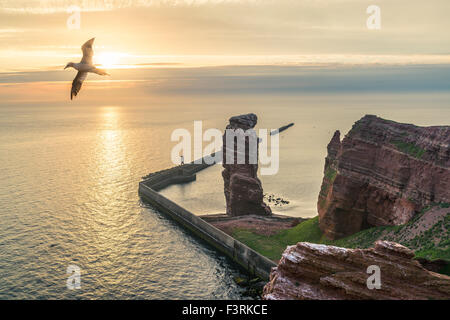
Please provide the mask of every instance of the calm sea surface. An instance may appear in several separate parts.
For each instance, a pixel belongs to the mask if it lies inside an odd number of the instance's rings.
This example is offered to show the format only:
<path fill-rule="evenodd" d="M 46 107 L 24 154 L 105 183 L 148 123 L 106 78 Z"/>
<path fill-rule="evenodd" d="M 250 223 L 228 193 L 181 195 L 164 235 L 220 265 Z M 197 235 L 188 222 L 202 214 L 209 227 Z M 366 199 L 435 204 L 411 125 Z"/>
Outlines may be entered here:
<path fill-rule="evenodd" d="M 12 105 L 0 105 L 0 299 L 118 298 L 131 299 L 242 299 L 242 290 L 233 283 L 233 276 L 239 271 L 232 263 L 185 232 L 165 216 L 141 204 L 137 192 L 140 176 L 171 166 L 170 152 L 175 143 L 169 140 L 173 129 L 184 128 L 193 131 L 193 120 L 203 120 L 203 128 L 224 128 L 230 116 L 254 111 L 259 117 L 258 128 L 273 129 L 293 121 L 296 125 L 280 135 L 280 167 L 277 175 L 261 177 L 266 192 L 278 195 L 290 201 L 288 207 L 273 208 L 275 212 L 296 216 L 311 217 L 316 215 L 315 207 L 320 186 L 327 144 L 336 128 L 345 134 L 354 122 L 367 113 L 379 115 L 396 121 L 427 125 L 448 124 L 450 117 L 450 95 L 317 96 L 292 96 L 283 98 L 267 95 L 262 98 L 245 96 L 230 98 L 219 97 L 199 98 L 187 97 L 179 100 L 143 106 L 113 105 L 86 107 Z M 167 188 L 163 193 L 198 214 L 224 212 L 223 185 L 219 165 L 199 173 L 197 183 Z M 81 289 L 73 291 L 66 289 L 67 268 L 71 263 L 81 267 Z"/>

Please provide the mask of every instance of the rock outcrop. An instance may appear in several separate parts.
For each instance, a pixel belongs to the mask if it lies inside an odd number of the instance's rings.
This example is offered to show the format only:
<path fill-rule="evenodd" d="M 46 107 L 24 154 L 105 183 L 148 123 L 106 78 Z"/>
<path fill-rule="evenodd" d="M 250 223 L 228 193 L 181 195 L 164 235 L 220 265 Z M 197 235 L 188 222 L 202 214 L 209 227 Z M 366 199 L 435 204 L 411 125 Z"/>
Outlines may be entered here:
<path fill-rule="evenodd" d="M 263 191 L 261 183 L 257 176 L 258 164 L 258 139 L 253 130 L 257 122 L 257 116 L 254 114 L 247 114 L 233 117 L 229 119 L 229 124 L 223 138 L 223 165 L 224 169 L 222 173 L 224 181 L 224 190 L 226 201 L 226 213 L 231 216 L 252 215 L 271 215 L 271 208 L 263 202 Z M 242 148 L 238 148 L 238 138 L 235 139 L 234 147 L 227 144 L 227 132 L 235 134 L 246 142 Z M 244 161 L 238 161 L 241 155 L 244 157 Z M 244 135 L 246 131 L 248 135 Z"/>
<path fill-rule="evenodd" d="M 328 146 L 328 153 L 325 163 L 324 176 L 318 202 L 319 224 L 321 229 L 329 239 L 338 239 L 372 226 L 397 225 L 406 223 L 429 203 L 450 202 L 450 126 L 419 127 L 414 125 L 397 123 L 371 115 L 366 115 L 354 124 L 350 132 L 340 142 L 340 132 L 337 130 Z"/>
<path fill-rule="evenodd" d="M 307 299 L 331 300 L 366 299 L 426 299 L 450 299 L 450 277 L 427 270 L 417 261 L 413 259 L 414 253 L 405 247 L 393 242 L 377 241 L 374 248 L 366 249 L 348 249 L 331 246 L 301 242 L 296 245 L 287 247 L 277 267 L 272 269 L 269 283 L 264 287 L 263 298 L 268 300 Z M 379 266 L 380 286 L 370 289 L 367 284 L 374 284 L 371 277 L 375 274 L 368 266 Z"/>

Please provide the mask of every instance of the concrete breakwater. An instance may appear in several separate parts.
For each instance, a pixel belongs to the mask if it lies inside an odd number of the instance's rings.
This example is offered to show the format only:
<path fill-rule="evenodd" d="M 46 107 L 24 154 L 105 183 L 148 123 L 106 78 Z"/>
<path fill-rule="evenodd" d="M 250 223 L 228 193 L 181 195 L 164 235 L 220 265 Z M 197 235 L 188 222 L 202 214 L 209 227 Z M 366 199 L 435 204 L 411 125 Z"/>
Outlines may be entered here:
<path fill-rule="evenodd" d="M 202 164 L 197 164 L 191 163 L 161 171 L 153 173 L 145 177 L 139 184 L 139 194 L 141 198 L 163 213 L 168 215 L 183 227 L 211 245 L 216 249 L 230 258 L 251 274 L 265 280 L 269 279 L 271 268 L 277 266 L 274 262 L 255 251 L 212 225 L 169 199 L 158 193 L 158 191 L 173 184 L 184 183 L 195 181 L 196 177 L 195 173 L 211 166 L 203 162 Z"/>

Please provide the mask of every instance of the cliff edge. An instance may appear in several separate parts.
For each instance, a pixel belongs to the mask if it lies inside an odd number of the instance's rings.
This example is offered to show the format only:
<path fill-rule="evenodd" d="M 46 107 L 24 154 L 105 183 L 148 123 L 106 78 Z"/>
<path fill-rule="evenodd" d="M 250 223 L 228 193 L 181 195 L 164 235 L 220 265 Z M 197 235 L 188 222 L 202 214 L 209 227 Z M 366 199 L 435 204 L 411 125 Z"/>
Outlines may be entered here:
<path fill-rule="evenodd" d="M 328 239 L 338 239 L 355 233 L 361 230 L 374 226 L 400 225 L 405 223 L 426 206 L 431 203 L 450 202 L 450 126 L 419 127 L 411 124 L 398 123 L 371 115 L 367 115 L 355 123 L 347 135 L 340 142 L 340 132 L 336 131 L 327 148 L 328 153 L 325 161 L 324 176 L 318 200 L 319 227 Z"/>
<path fill-rule="evenodd" d="M 366 249 L 348 249 L 332 246 L 300 242 L 295 245 L 287 247 L 277 267 L 272 268 L 269 283 L 264 287 L 263 298 L 267 300 L 281 300 L 294 299 L 305 300 L 316 299 L 320 300 L 389 299 L 423 300 L 434 299 L 450 299 L 450 277 L 427 270 L 417 261 L 413 259 L 414 253 L 407 248 L 394 242 L 382 241 L 377 241 L 374 248 Z M 370 277 L 375 274 L 368 266 L 375 266 L 379 271 L 379 285 L 375 287 L 367 286 L 374 283 Z"/>

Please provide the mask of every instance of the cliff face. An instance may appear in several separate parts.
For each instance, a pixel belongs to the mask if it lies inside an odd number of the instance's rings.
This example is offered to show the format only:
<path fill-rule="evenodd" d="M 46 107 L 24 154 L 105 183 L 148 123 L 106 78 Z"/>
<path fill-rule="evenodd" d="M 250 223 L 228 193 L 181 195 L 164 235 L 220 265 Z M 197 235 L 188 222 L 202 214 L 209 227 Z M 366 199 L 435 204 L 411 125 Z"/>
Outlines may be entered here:
<path fill-rule="evenodd" d="M 261 181 L 257 178 L 258 162 L 258 145 L 256 133 L 254 142 L 256 146 L 256 150 L 255 159 L 252 161 L 250 156 L 251 146 L 250 136 L 244 136 L 245 144 L 245 150 L 237 148 L 237 138 L 233 146 L 228 145 L 226 137 L 227 133 L 226 131 L 223 137 L 223 165 L 224 169 L 222 173 L 224 181 L 224 190 L 226 201 L 227 214 L 231 216 L 237 216 L 254 214 L 255 215 L 271 215 L 271 208 L 263 202 L 263 191 Z M 240 137 L 242 132 L 254 128 L 257 122 L 257 116 L 254 114 L 247 114 L 230 118 L 226 129 Z M 245 159 L 244 163 L 238 163 L 238 156 L 245 151 Z M 227 156 L 233 159 L 232 163 L 227 163 Z"/>
<path fill-rule="evenodd" d="M 273 268 L 270 277 L 270 282 L 264 287 L 263 298 L 268 300 L 305 299 L 337 299 L 341 300 L 356 299 L 450 299 L 450 277 L 429 271 L 422 267 L 418 261 L 412 259 L 414 253 L 407 248 L 393 242 L 377 241 L 374 248 L 366 249 L 349 249 L 303 242 L 287 247 L 277 267 Z M 380 271 L 380 287 L 369 289 L 367 283 L 374 283 L 367 279 L 373 275 L 373 271 L 367 272 L 368 266 L 378 266 Z"/>
<path fill-rule="evenodd" d="M 321 229 L 328 238 L 337 239 L 350 235 L 371 226 L 394 225 L 404 224 L 425 206 L 433 202 L 450 202 L 450 126 L 419 127 L 414 125 L 397 123 L 370 115 L 367 115 L 355 123 L 351 130 L 341 142 L 339 130 L 336 132 L 328 146 L 328 153 L 325 163 L 324 176 L 318 201 L 319 223 Z"/>

